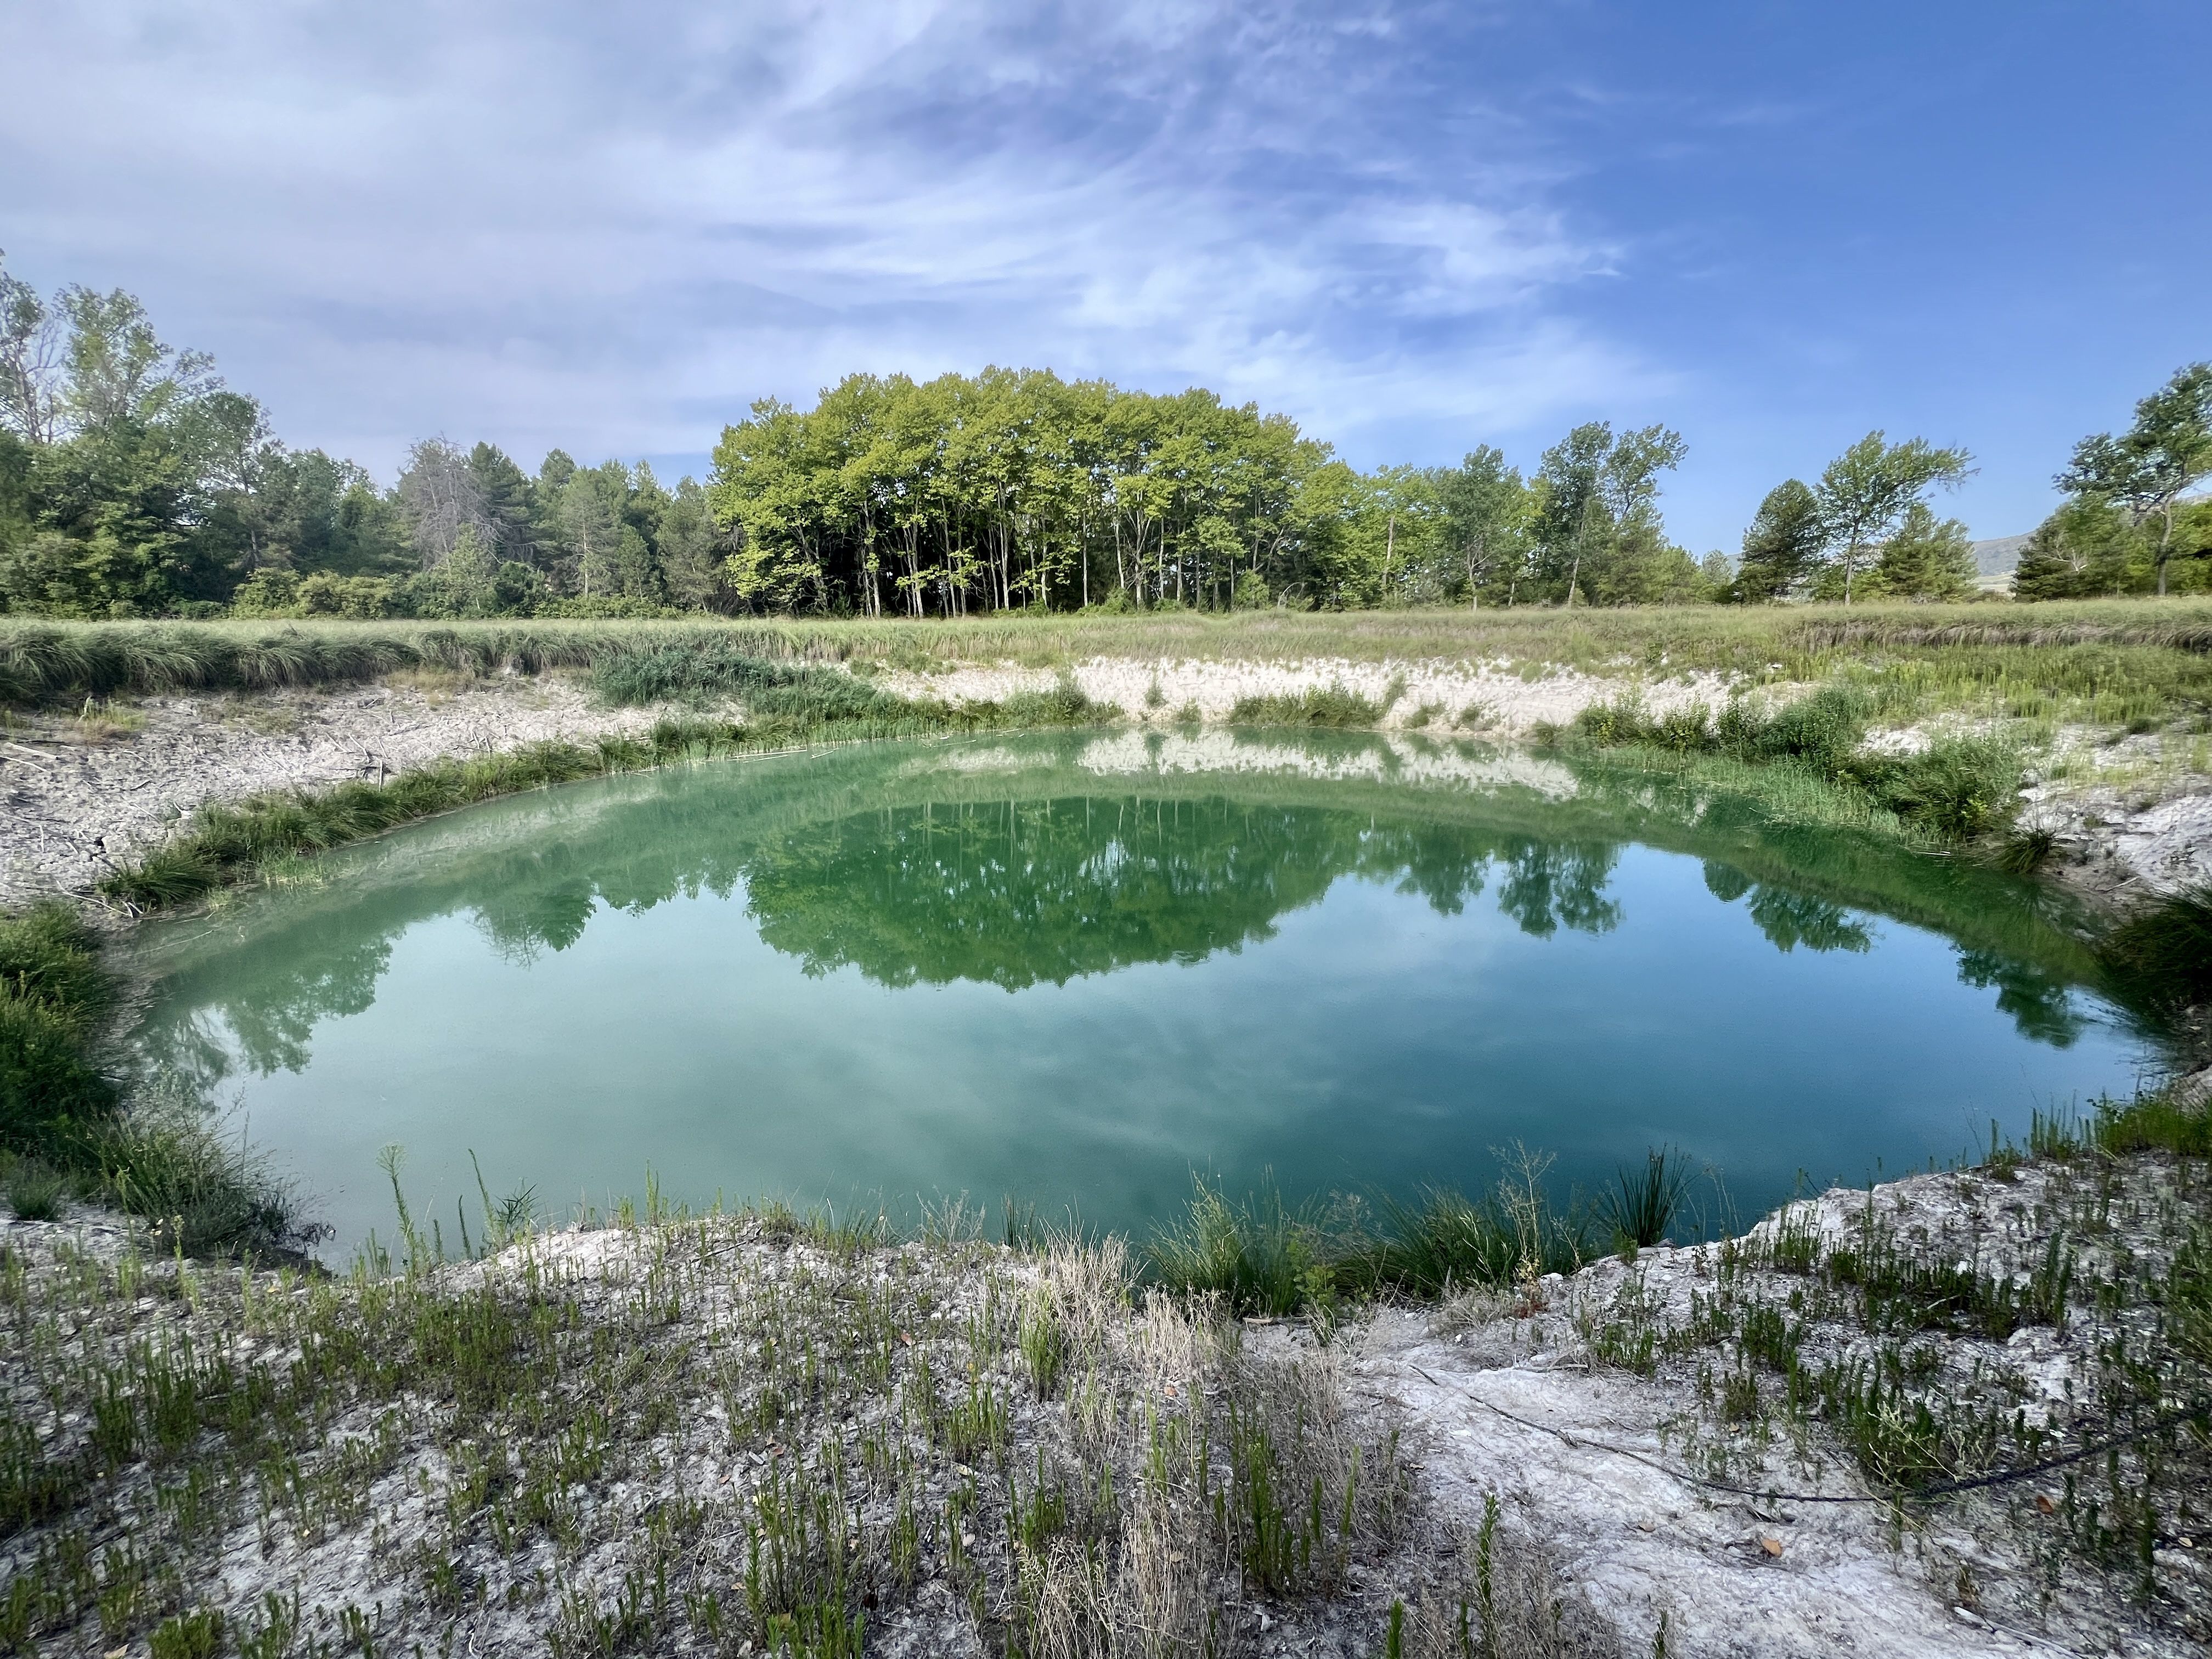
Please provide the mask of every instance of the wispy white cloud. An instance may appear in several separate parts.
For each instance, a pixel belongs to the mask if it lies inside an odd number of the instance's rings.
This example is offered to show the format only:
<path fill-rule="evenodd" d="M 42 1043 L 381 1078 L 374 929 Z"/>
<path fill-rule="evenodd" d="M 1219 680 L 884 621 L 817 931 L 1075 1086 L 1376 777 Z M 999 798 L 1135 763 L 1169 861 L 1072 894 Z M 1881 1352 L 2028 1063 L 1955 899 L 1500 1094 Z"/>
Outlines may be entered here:
<path fill-rule="evenodd" d="M 1375 9 L 1350 20 L 1297 5 L 1014 8 L 946 3 L 468 9 L 92 0 L 70 8 L 18 8 L 0 21 L 0 54 L 19 66 L 0 116 L 0 241 L 38 276 L 138 287 L 178 337 L 217 349 L 234 380 L 266 398 L 285 431 L 386 466 L 422 432 L 495 435 L 527 457 L 554 441 L 588 453 L 696 452 L 756 394 L 802 397 L 851 368 L 937 370 L 1011 362 L 1163 386 L 1196 380 L 1293 412 L 1340 441 L 1421 416 L 1523 427 L 1605 390 L 1657 384 L 1657 370 L 1574 322 L 1558 298 L 1617 269 L 1622 252 L 1564 212 L 1514 125 L 1426 74 L 1439 14 Z"/>

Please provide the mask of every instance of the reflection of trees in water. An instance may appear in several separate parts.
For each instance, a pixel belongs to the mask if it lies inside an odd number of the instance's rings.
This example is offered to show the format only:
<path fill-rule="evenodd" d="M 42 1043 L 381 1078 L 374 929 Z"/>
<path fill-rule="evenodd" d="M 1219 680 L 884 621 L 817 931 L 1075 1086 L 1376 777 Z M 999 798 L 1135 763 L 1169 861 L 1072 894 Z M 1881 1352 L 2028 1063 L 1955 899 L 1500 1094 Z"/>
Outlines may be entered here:
<path fill-rule="evenodd" d="M 1340 875 L 1393 878 L 1444 914 L 1456 914 L 1499 863 L 1524 901 L 1510 912 L 1529 932 L 1611 926 L 1614 912 L 1596 896 L 1612 866 L 1611 848 L 1570 848 L 1437 826 L 1381 826 L 1364 816 L 1301 808 L 1121 798 L 896 809 L 827 823 L 758 848 L 746 864 L 749 908 L 768 944 L 799 958 L 811 975 L 850 965 L 886 986 L 973 981 L 1015 988 L 1146 962 L 1191 962 L 1272 935 L 1278 917 L 1317 900 Z"/>
<path fill-rule="evenodd" d="M 343 943 L 319 939 L 309 951 L 290 951 L 276 960 L 262 952 L 238 952 L 217 970 L 223 991 L 219 1002 L 212 1006 L 186 993 L 172 1000 L 183 1012 L 174 1024 L 161 1028 L 157 1047 L 164 1069 L 204 1097 L 232 1073 L 235 1062 L 264 1076 L 280 1069 L 298 1072 L 307 1066 L 313 1030 L 326 1018 L 365 1012 L 374 1001 L 377 984 L 388 967 L 395 931 Z M 230 1031 L 227 1041 L 213 1029 L 210 1015 L 218 1012 Z"/>
<path fill-rule="evenodd" d="M 2011 1018 L 2023 1035 L 2062 1048 L 2072 1046 L 2087 1023 L 2076 1010 L 2068 988 L 2028 965 L 1983 951 L 1961 950 L 1958 975 L 1964 983 L 1980 988 L 1998 988 L 1997 1007 Z"/>
<path fill-rule="evenodd" d="M 1871 931 L 1852 912 L 1832 902 L 1755 882 L 1731 866 L 1710 860 L 1704 866 L 1705 886 L 1724 903 L 1750 894 L 1749 915 L 1768 940 L 1785 953 L 1802 945 L 1814 951 L 1845 951 L 1862 953 L 1871 949 Z M 2031 964 L 1990 951 L 1959 949 L 1959 978 L 1977 988 L 1997 988 L 1996 1008 L 2012 1018 L 2022 1036 L 2060 1048 L 2071 1047 L 2086 1024 L 2067 984 Z"/>
<path fill-rule="evenodd" d="M 1618 858 L 1618 848 L 1610 845 L 1540 843 L 1507 860 L 1507 872 L 1500 885 L 1498 902 L 1501 911 L 1516 921 L 1525 933 L 1548 938 L 1561 927 L 1596 934 L 1612 930 L 1620 921 L 1620 907 L 1602 896 L 1604 886 Z"/>
<path fill-rule="evenodd" d="M 1802 945 L 1814 951 L 1842 951 L 1863 954 L 1872 948 L 1869 931 L 1841 906 L 1820 898 L 1762 884 L 1753 891 L 1747 909 L 1752 919 L 1769 941 L 1785 954 Z"/>
<path fill-rule="evenodd" d="M 430 898 L 399 894 L 321 917 L 297 935 L 206 963 L 172 988 L 179 1023 L 158 1041 L 210 1085 L 229 1070 L 226 1048 L 208 1029 L 210 1009 L 228 1023 L 237 1057 L 257 1072 L 302 1068 L 319 1020 L 368 1008 L 398 934 L 424 915 L 463 908 L 502 959 L 522 963 L 576 944 L 601 906 L 637 913 L 681 895 L 744 893 L 762 939 L 815 975 L 848 967 L 887 987 L 969 981 L 1015 989 L 1143 963 L 1190 963 L 1273 935 L 1279 916 L 1313 902 L 1346 875 L 1390 883 L 1449 916 L 1490 888 L 1499 912 L 1534 938 L 1614 929 L 1623 912 L 1606 894 L 1620 849 L 1611 842 L 1551 840 L 1455 823 L 1381 822 L 1368 814 L 1305 806 L 1079 795 L 1034 800 L 878 808 L 753 837 L 732 835 L 718 801 L 651 800 L 585 841 L 555 843 L 471 865 Z M 1829 901 L 1755 881 L 1728 864 L 1706 862 L 1705 885 L 1725 903 L 1748 896 L 1751 918 L 1777 949 L 1866 951 L 1872 943 L 1864 919 Z M 1966 953 L 1961 977 L 2000 988 L 1998 1004 L 2030 1037 L 2064 1043 L 2079 1030 L 2064 986 L 2025 964 L 1986 953 Z M 192 996 L 191 979 L 209 980 L 209 996 Z"/>

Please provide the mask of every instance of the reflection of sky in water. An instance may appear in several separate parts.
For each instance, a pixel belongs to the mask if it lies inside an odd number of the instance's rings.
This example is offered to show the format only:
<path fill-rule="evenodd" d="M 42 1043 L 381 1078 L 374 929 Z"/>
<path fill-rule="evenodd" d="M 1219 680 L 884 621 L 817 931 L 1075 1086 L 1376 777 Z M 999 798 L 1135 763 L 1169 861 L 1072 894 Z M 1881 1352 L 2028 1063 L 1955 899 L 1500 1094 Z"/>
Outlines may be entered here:
<path fill-rule="evenodd" d="M 2068 981 L 2065 937 L 2021 921 L 1999 947 L 1887 919 L 1835 897 L 1817 848 L 1795 848 L 1803 878 L 1776 879 L 1771 849 L 1747 842 L 1732 860 L 1597 838 L 1583 818 L 1543 835 L 1545 807 L 1443 813 L 1419 791 L 1303 781 L 1297 800 L 1224 776 L 1167 798 L 1048 762 L 919 775 L 910 750 L 817 770 L 719 769 L 510 802 L 455 821 L 480 839 L 416 857 L 399 836 L 325 890 L 257 896 L 175 944 L 144 1042 L 248 1115 L 252 1137 L 319 1198 L 345 1245 L 388 1214 L 375 1149 L 405 1145 L 410 1188 L 445 1206 L 473 1188 L 471 1148 L 496 1188 L 529 1180 L 554 1204 L 641 1188 L 648 1164 L 674 1196 L 1013 1194 L 1103 1224 L 1139 1224 L 1176 1206 L 1197 1168 L 1243 1184 L 1270 1166 L 1290 1191 L 1482 1182 L 1513 1140 L 1558 1153 L 1561 1178 L 1592 1186 L 1649 1144 L 1673 1143 L 1718 1166 L 1746 1207 L 1764 1206 L 1806 1174 L 1851 1179 L 1954 1154 L 2043 1105 L 2128 1084 L 2132 1048 Z M 1985 913 L 2014 890 L 1986 885 L 1946 898 Z"/>

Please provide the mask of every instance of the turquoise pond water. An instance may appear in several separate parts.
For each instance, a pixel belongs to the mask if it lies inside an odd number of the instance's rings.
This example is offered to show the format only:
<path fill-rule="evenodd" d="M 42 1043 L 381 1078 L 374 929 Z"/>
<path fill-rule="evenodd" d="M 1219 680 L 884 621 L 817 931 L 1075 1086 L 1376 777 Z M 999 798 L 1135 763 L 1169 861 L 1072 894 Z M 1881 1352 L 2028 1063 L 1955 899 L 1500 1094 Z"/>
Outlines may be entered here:
<path fill-rule="evenodd" d="M 493 803 L 319 860 L 307 882 L 241 896 L 208 915 L 149 930 L 143 959 L 155 988 L 137 1041 L 300 1183 L 342 1256 L 392 1214 L 378 1149 L 401 1145 L 410 1199 L 453 1227 L 457 1201 L 478 1213 L 471 1151 L 495 1194 L 528 1183 L 551 1213 L 658 1186 L 669 1200 L 884 1201 L 902 1213 L 946 1194 L 1136 1230 L 1181 1209 L 1197 1171 L 1242 1190 L 1272 1173 L 1288 1196 L 1486 1184 L 1516 1141 L 1554 1155 L 1553 1180 L 1588 1190 L 1659 1144 L 1717 1170 L 1742 1220 L 1808 1180 L 1862 1182 L 2025 1133 L 2032 1112 L 2131 1087 L 2146 1046 L 2089 990 L 2087 957 L 2049 896 L 1994 873 L 1849 836 L 1767 827 L 1752 805 L 1626 774 L 1448 743 L 1189 732 L 869 746 L 611 780 Z M 1717 1188 L 1699 1186 L 1707 1220 L 1724 1219 Z"/>

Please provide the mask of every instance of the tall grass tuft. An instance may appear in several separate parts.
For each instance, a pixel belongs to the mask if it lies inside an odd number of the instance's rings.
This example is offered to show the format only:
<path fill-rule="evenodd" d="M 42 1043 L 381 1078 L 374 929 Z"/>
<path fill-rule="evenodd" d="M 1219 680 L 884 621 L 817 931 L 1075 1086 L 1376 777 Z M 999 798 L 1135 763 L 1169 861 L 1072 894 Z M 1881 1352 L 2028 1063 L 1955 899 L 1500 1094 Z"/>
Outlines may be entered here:
<path fill-rule="evenodd" d="M 1232 725 L 1291 726 L 1344 729 L 1373 727 L 1380 720 L 1384 709 L 1370 699 L 1338 684 L 1324 688 L 1311 688 L 1292 694 L 1252 695 L 1237 700 L 1229 718 Z"/>
<path fill-rule="evenodd" d="M 1213 1294 L 1231 1313 L 1283 1316 L 1295 1313 L 1328 1280 L 1312 1220 L 1288 1210 L 1270 1173 L 1256 1193 L 1232 1204 L 1218 1187 L 1199 1178 L 1189 1209 L 1182 1221 L 1159 1228 L 1150 1243 L 1148 1266 L 1157 1281 L 1178 1291 Z"/>
<path fill-rule="evenodd" d="M 1509 1177 L 1485 1199 L 1473 1200 L 1450 1188 L 1427 1188 L 1411 1204 L 1385 1197 L 1380 1206 L 1381 1227 L 1370 1232 L 1338 1267 L 1339 1279 L 1346 1286 L 1373 1293 L 1435 1297 L 1479 1287 L 1508 1288 L 1552 1273 L 1572 1273 L 1593 1255 L 1586 1219 L 1551 1202 L 1537 1169 L 1535 1180 Z"/>
<path fill-rule="evenodd" d="M 1620 1242 L 1640 1248 L 1652 1248 L 1666 1239 L 1690 1178 L 1680 1155 L 1664 1148 L 1649 1150 L 1642 1170 L 1622 1169 L 1617 1175 L 1615 1189 L 1600 1199 L 1601 1213 Z"/>
<path fill-rule="evenodd" d="M 2107 933 L 2098 946 L 2101 963 L 2127 1001 L 2169 1018 L 2212 1007 L 2212 887 L 2200 886 L 2166 896 L 2141 910 Z"/>

